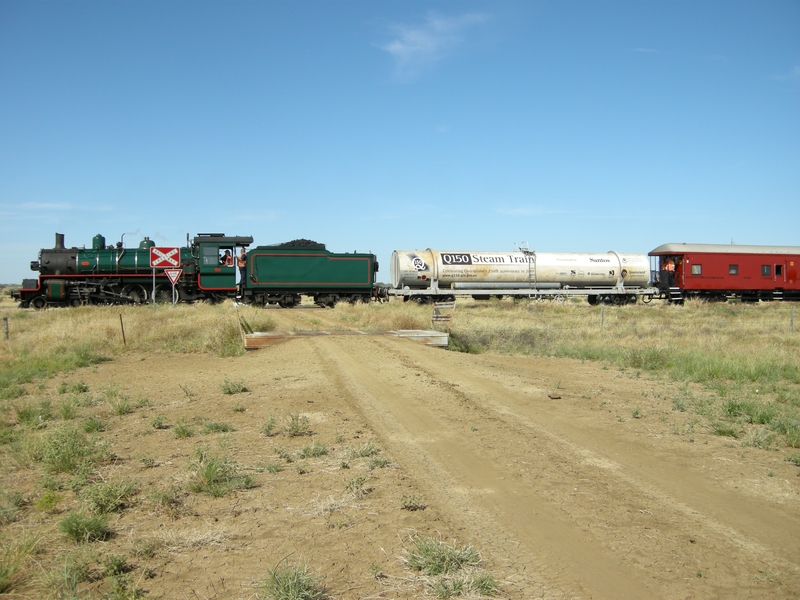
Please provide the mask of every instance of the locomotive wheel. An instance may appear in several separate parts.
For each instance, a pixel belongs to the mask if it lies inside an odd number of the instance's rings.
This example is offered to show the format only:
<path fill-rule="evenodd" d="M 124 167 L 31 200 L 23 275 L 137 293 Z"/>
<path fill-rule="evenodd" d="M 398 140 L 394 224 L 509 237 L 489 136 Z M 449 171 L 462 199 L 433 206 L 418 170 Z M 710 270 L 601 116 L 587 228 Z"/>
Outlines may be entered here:
<path fill-rule="evenodd" d="M 30 305 L 37 310 L 41 310 L 47 307 L 47 299 L 43 296 L 36 296 L 30 301 Z"/>
<path fill-rule="evenodd" d="M 172 292 L 171 287 L 162 285 L 156 287 L 155 292 L 155 299 L 156 303 L 172 303 Z"/>
<path fill-rule="evenodd" d="M 140 304 L 144 303 L 147 299 L 147 294 L 141 286 L 137 285 L 128 285 L 123 288 L 122 294 L 128 297 L 133 304 Z"/>

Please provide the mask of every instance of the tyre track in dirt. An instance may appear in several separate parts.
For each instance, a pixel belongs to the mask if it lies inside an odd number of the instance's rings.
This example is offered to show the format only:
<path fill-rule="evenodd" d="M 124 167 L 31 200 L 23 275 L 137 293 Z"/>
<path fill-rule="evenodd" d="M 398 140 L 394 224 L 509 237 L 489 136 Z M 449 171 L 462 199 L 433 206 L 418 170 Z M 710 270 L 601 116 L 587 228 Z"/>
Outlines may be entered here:
<path fill-rule="evenodd" d="M 536 502 L 536 491 L 520 486 L 511 468 L 486 455 L 464 431 L 464 427 L 443 404 L 434 407 L 414 389 L 418 383 L 414 371 L 394 378 L 390 355 L 382 343 L 352 344 L 342 339 L 314 339 L 313 344 L 335 379 L 358 404 L 365 419 L 388 443 L 407 471 L 419 475 L 436 500 L 447 505 L 466 522 L 468 535 L 497 561 L 502 561 L 522 599 L 538 595 L 546 597 L 644 598 L 654 596 L 654 591 L 643 576 L 620 567 L 616 559 L 607 555 L 596 540 L 574 527 L 564 527 L 559 514 L 546 502 Z M 380 369 L 371 367 L 378 353 Z M 400 365 L 401 371 L 410 371 L 406 366 Z M 409 384 L 400 380 L 414 378 Z"/>

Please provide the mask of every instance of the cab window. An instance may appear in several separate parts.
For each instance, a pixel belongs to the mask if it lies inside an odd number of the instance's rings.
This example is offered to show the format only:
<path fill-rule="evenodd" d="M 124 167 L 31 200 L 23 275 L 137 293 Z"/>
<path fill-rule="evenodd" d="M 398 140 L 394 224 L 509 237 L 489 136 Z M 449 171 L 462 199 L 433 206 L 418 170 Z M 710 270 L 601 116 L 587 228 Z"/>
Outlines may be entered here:
<path fill-rule="evenodd" d="M 202 249 L 202 266 L 219 266 L 219 257 L 217 248 L 212 246 L 204 246 Z"/>

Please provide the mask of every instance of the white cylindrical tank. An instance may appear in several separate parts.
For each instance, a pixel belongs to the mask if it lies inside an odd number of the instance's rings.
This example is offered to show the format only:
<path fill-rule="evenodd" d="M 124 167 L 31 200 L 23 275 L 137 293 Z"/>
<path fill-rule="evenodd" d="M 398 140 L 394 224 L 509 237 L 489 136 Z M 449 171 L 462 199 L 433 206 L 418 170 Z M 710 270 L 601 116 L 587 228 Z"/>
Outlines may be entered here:
<path fill-rule="evenodd" d="M 408 251 L 398 250 L 393 252 L 391 262 L 391 282 L 393 288 L 427 289 L 433 280 L 438 280 L 439 289 L 479 289 L 483 285 L 486 289 L 549 288 L 560 287 L 579 288 L 584 287 L 647 286 L 649 282 L 650 266 L 646 255 L 611 252 L 594 254 L 588 253 L 492 252 L 477 252 L 469 251 L 447 252 L 429 249 Z"/>

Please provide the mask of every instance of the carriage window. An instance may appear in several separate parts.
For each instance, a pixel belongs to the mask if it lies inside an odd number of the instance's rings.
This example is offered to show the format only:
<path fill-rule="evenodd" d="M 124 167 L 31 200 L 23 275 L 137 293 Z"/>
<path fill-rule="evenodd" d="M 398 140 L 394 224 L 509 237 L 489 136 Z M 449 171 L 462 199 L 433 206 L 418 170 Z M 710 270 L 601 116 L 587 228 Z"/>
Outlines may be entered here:
<path fill-rule="evenodd" d="M 738 275 L 738 265 L 729 265 L 729 275 Z"/>
<path fill-rule="evenodd" d="M 771 269 L 770 265 L 762 265 L 761 270 L 762 276 L 770 276 L 771 274 Z"/>
<path fill-rule="evenodd" d="M 775 265 L 775 275 L 778 276 L 782 276 L 782 265 Z"/>
<path fill-rule="evenodd" d="M 692 265 L 691 266 L 691 274 L 694 275 L 702 275 L 702 265 L 698 264 L 694 264 Z"/>

